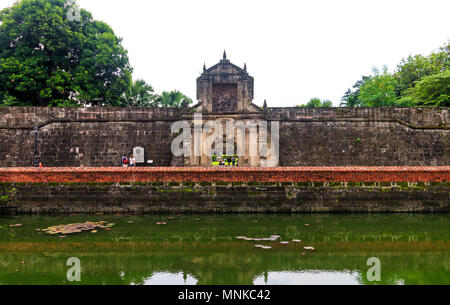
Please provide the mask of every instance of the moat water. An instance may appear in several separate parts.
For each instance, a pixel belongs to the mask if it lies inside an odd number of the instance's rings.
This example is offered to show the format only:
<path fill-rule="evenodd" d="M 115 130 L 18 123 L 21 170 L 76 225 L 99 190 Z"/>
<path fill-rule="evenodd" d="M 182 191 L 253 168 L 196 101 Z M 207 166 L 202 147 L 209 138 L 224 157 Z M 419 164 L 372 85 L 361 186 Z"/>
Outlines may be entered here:
<path fill-rule="evenodd" d="M 61 284 L 80 285 L 91 284 L 158 285 L 251 284 L 260 285 L 269 284 L 339 284 L 360 285 L 383 284 L 395 285 L 412 284 L 450 284 L 450 215 L 438 215 L 386 214 L 380 215 L 177 215 L 143 216 L 119 215 L 26 216 L 9 216 L 0 218 L 0 284 Z M 57 225 L 102 220 L 116 224 L 110 229 L 98 229 L 96 233 L 84 232 L 65 236 L 50 235 L 38 230 Z M 71 267 L 66 264 L 70 257 L 78 258 L 81 265 L 80 282 L 68 282 L 67 272 Z M 373 257 L 378 258 L 380 263 L 380 281 L 372 281 L 370 275 L 377 275 L 368 260 Z M 280 236 L 276 241 L 264 240 L 254 241 L 242 237 L 262 239 L 275 235 Z M 266 249 L 254 246 L 258 244 L 264 245 Z M 283 245 L 280 241 L 290 242 Z"/>

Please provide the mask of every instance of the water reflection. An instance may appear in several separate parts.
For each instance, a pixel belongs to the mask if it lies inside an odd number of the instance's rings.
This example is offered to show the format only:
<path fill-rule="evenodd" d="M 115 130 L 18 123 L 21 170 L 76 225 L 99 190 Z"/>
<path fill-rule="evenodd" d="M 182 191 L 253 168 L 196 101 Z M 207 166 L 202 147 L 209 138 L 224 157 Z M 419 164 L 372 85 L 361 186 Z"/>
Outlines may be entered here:
<path fill-rule="evenodd" d="M 46 216 L 32 217 L 0 217 L 0 284 L 39 284 L 44 285 L 67 284 L 94 285 L 102 284 L 121 285 L 246 285 L 279 284 L 296 285 L 309 284 L 368 285 L 450 284 L 450 217 L 446 215 L 395 215 L 237 215 L 199 216 L 191 215 L 151 216 L 131 216 L 80 215 L 55 217 Z M 110 230 L 100 230 L 94 234 L 85 232 L 68 236 L 64 238 L 43 233 L 41 229 L 54 225 L 103 220 L 117 224 Z M 82 265 L 82 283 L 68 283 L 66 276 L 68 268 L 65 263 L 70 256 L 79 258 Z M 368 269 L 367 260 L 371 257 L 379 258 L 382 265 L 381 282 L 370 282 L 366 276 Z M 280 235 L 280 240 L 291 242 L 287 244 L 264 240 L 259 241 L 241 240 L 237 236 L 267 237 L 275 234 Z M 271 246 L 270 251 L 255 247 L 256 242 Z M 156 225 L 160 221 L 167 222 L 166 226 Z M 309 251 L 304 247 L 314 247 L 315 251 Z"/>
<path fill-rule="evenodd" d="M 181 272 L 177 273 L 159 272 L 152 275 L 152 276 L 143 280 L 143 285 L 195 285 L 199 282 L 196 278 L 188 274 L 185 274 Z M 136 285 L 136 283 L 132 283 L 131 285 Z"/>
<path fill-rule="evenodd" d="M 306 271 L 292 272 L 269 272 L 264 275 L 259 276 L 255 278 L 253 284 L 256 285 L 361 285 L 361 274 L 357 271 L 344 271 L 340 272 L 316 270 L 304 270 Z"/>
<path fill-rule="evenodd" d="M 267 272 L 263 275 L 256 277 L 253 282 L 254 285 L 361 285 L 361 274 L 357 271 L 346 271 L 338 272 L 334 271 L 312 270 L 301 271 Z M 147 278 L 143 279 L 142 283 L 131 283 L 131 285 L 197 285 L 198 281 L 193 275 L 182 273 L 158 272 Z M 397 284 L 401 284 L 400 280 Z"/>

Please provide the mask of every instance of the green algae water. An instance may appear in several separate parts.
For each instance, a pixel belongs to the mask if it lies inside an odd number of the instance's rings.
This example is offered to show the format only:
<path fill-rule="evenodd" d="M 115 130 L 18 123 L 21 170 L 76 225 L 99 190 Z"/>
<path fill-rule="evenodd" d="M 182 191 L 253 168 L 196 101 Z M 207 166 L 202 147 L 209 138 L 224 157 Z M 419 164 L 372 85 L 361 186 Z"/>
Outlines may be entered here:
<path fill-rule="evenodd" d="M 219 284 L 270 285 L 329 284 L 362 285 L 384 284 L 393 285 L 428 284 L 450 284 L 450 216 L 444 215 L 384 214 L 380 215 L 168 215 L 162 216 L 98 215 L 46 216 L 9 216 L 0 218 L 0 285 L 40 284 L 95 285 L 195 285 Z M 67 235 L 63 237 L 47 234 L 38 230 L 53 226 L 87 221 L 107 221 L 115 225 L 110 229 L 99 228 L 96 233 L 88 232 Z M 78 258 L 81 265 L 81 282 L 69 282 L 67 278 L 67 260 L 72 257 Z M 374 257 L 380 260 L 380 281 L 370 281 L 367 275 L 372 265 L 368 265 L 368 259 Z M 276 241 L 264 240 L 246 240 L 241 237 L 263 239 L 275 235 L 280 236 Z M 259 244 L 268 248 L 254 247 Z"/>

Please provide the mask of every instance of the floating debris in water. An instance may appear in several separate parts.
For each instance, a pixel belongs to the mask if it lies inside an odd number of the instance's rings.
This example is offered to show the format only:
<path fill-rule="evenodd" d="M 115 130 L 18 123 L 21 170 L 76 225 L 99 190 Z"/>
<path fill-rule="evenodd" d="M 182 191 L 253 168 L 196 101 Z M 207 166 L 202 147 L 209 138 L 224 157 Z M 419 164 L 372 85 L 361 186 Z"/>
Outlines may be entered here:
<path fill-rule="evenodd" d="M 282 241 L 279 243 L 285 245 L 288 244 L 290 243 L 287 241 Z"/>
<path fill-rule="evenodd" d="M 305 250 L 314 251 L 315 251 L 315 248 L 313 247 L 304 247 Z"/>
<path fill-rule="evenodd" d="M 168 223 L 164 222 L 159 222 L 155 224 L 159 225 L 165 225 Z"/>
<path fill-rule="evenodd" d="M 255 245 L 254 246 L 254 247 L 263 249 L 268 250 L 268 249 L 272 249 L 272 247 L 258 244 L 257 244 Z"/>
<path fill-rule="evenodd" d="M 12 224 L 8 226 L 12 227 L 20 227 L 24 225 L 22 224 Z"/>
<path fill-rule="evenodd" d="M 69 234 L 80 233 L 84 231 L 92 231 L 96 229 L 97 228 L 101 228 L 108 229 L 116 224 L 112 223 L 109 223 L 105 221 L 100 221 L 98 222 L 92 222 L 78 223 L 63 225 L 53 226 L 46 229 L 41 229 L 41 231 L 43 231 L 50 235 L 61 234 Z M 63 238 L 66 236 L 59 236 Z"/>
<path fill-rule="evenodd" d="M 135 222 L 133 221 L 128 221 L 127 223 L 131 224 Z"/>
<path fill-rule="evenodd" d="M 302 240 L 294 239 L 293 242 L 298 243 L 302 242 L 300 241 Z"/>
<path fill-rule="evenodd" d="M 306 224 L 303 226 L 308 226 L 306 227 L 310 226 L 310 224 Z"/>
<path fill-rule="evenodd" d="M 270 241 L 274 242 L 278 240 L 281 237 L 278 235 L 272 235 L 271 237 L 267 238 L 252 238 L 244 236 L 237 236 L 234 238 L 248 241 Z"/>

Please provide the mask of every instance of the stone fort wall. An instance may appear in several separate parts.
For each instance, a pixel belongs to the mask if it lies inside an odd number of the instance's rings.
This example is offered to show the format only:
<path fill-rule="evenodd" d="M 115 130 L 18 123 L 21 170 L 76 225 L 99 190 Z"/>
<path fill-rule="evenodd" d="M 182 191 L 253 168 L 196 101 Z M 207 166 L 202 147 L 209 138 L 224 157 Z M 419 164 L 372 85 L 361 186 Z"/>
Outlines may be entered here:
<path fill-rule="evenodd" d="M 0 169 L 0 213 L 191 213 L 308 213 L 331 212 L 373 213 L 386 212 L 433 212 L 448 213 L 450 204 L 449 195 L 450 166 L 444 167 L 319 167 L 237 168 L 176 168 L 172 167 L 146 168 L 14 168 Z"/>
<path fill-rule="evenodd" d="M 291 108 L 287 109 L 277 108 L 270 110 L 269 119 L 280 121 L 280 166 L 349 166 L 353 165 L 368 166 L 417 166 L 446 165 L 450 164 L 450 155 L 449 108 L 434 109 L 430 108 L 343 108 L 321 109 L 317 108 L 299 109 Z"/>
<path fill-rule="evenodd" d="M 236 113 L 223 115 L 236 119 L 249 118 L 280 122 L 280 166 L 445 166 L 450 164 L 449 108 L 269 108 L 259 113 Z M 34 140 L 33 127 L 39 126 L 38 148 L 40 160 L 47 166 L 62 167 L 119 166 L 121 154 L 131 154 L 133 147 L 140 146 L 145 148 L 145 158 L 153 160 L 155 166 L 170 166 L 172 162 L 171 143 L 175 135 L 171 135 L 171 123 L 180 120 L 189 120 L 194 113 L 180 109 L 166 108 L 118 108 L 112 107 L 64 108 L 0 107 L 0 167 L 26 167 L 32 165 L 34 153 Z"/>
<path fill-rule="evenodd" d="M 32 166 L 34 156 L 34 135 L 33 130 L 34 126 L 39 126 L 38 141 L 39 159 L 47 166 L 70 166 L 81 167 L 116 166 L 120 164 L 120 159 L 123 154 L 131 155 L 133 147 L 139 146 L 144 147 L 148 158 L 155 161 L 154 165 L 161 166 L 170 166 L 171 158 L 170 146 L 173 138 L 171 134 L 171 124 L 181 118 L 179 109 L 145 108 L 116 108 L 112 107 L 92 108 L 36 108 L 28 107 L 14 108 L 0 107 L 0 167 Z"/>

